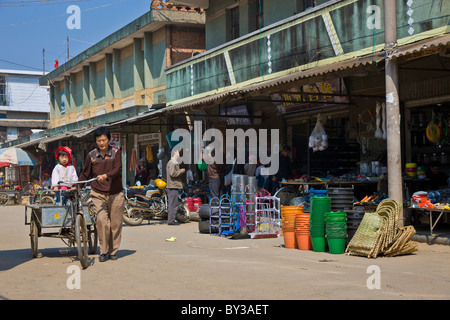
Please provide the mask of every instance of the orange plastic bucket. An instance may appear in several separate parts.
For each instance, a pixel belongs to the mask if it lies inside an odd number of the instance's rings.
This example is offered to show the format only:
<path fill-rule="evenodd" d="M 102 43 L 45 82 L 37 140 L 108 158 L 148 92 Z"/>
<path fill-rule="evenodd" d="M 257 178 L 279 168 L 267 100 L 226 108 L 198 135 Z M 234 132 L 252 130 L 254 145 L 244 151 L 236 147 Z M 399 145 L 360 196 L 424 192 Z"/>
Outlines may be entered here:
<path fill-rule="evenodd" d="M 297 248 L 297 241 L 296 237 L 295 232 L 286 232 L 285 230 L 284 235 L 285 248 L 293 249 Z"/>
<path fill-rule="evenodd" d="M 298 249 L 301 250 L 312 250 L 312 243 L 309 234 L 298 234 L 298 233 L 296 234 Z"/>

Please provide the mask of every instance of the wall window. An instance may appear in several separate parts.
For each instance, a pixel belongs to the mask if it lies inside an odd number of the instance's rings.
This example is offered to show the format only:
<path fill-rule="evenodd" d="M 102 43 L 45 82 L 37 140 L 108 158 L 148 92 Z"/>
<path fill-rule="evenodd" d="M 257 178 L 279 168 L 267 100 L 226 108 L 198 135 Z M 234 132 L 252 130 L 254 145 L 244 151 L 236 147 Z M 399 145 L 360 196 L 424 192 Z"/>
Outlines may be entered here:
<path fill-rule="evenodd" d="M 254 30 L 257 30 L 264 27 L 264 5 L 263 0 L 256 0 L 256 4 L 255 8 L 256 14 L 256 29 Z"/>
<path fill-rule="evenodd" d="M 7 127 L 7 141 L 10 141 L 18 139 L 18 129 L 13 127 Z"/>
<path fill-rule="evenodd" d="M 4 76 L 0 76 L 0 105 L 6 106 L 7 104 L 6 87 L 6 77 Z"/>
<path fill-rule="evenodd" d="M 231 9 L 230 12 L 231 28 L 230 30 L 231 40 L 237 39 L 239 36 L 239 6 L 235 6 L 237 7 Z"/>
<path fill-rule="evenodd" d="M 307 10 L 312 8 L 316 6 L 317 6 L 317 0 L 303 0 L 303 6 L 304 10 Z"/>

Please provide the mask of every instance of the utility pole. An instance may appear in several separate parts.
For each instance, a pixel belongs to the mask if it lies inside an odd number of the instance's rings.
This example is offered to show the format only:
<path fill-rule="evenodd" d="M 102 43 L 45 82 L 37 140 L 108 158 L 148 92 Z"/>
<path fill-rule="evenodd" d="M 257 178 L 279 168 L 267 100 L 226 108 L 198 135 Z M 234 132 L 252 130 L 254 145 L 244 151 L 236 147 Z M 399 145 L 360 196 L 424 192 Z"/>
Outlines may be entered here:
<path fill-rule="evenodd" d="M 69 36 L 67 36 L 67 60 L 68 62 L 70 58 L 69 57 Z"/>
<path fill-rule="evenodd" d="M 397 201 L 403 205 L 402 179 L 401 160 L 401 122 L 398 89 L 398 62 L 395 54 L 398 49 L 397 44 L 396 0 L 384 0 L 385 37 L 385 50 L 386 54 L 385 65 L 386 106 L 387 136 L 387 148 L 388 186 L 389 198 Z M 400 213 L 398 224 L 399 227 L 403 227 L 404 221 L 403 212 Z"/>
<path fill-rule="evenodd" d="M 43 48 L 43 75 L 45 75 L 45 48 Z"/>

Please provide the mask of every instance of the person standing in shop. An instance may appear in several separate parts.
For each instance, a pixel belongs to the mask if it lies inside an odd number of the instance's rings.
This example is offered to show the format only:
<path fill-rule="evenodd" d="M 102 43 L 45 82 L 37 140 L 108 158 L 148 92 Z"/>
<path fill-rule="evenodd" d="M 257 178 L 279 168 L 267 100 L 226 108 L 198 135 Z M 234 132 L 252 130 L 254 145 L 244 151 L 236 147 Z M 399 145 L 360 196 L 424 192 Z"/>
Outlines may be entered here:
<path fill-rule="evenodd" d="M 449 185 L 447 181 L 449 177 L 446 173 L 441 171 L 440 164 L 438 161 L 433 161 L 430 166 L 426 173 L 427 178 L 430 180 L 430 190 L 437 190 L 441 188 L 445 188 Z"/>
<path fill-rule="evenodd" d="M 273 194 L 281 187 L 281 183 L 283 180 L 289 180 L 292 178 L 293 174 L 292 166 L 290 157 L 289 156 L 291 149 L 288 145 L 283 145 L 280 153 L 279 162 L 279 169 L 277 173 L 273 176 L 272 181 L 273 181 L 272 188 L 272 194 Z"/>
<path fill-rule="evenodd" d="M 220 198 L 225 191 L 224 179 L 225 173 L 225 164 L 217 164 L 214 160 L 211 149 L 207 147 L 204 153 L 204 157 L 207 164 L 208 162 L 207 171 L 208 175 L 209 187 L 211 195 L 211 198 Z"/>
<path fill-rule="evenodd" d="M 135 182 L 136 184 L 139 180 L 140 185 L 143 186 L 148 184 L 149 173 L 146 166 L 146 162 L 145 158 L 141 158 L 140 161 L 139 165 L 136 168 L 136 173 Z"/>
<path fill-rule="evenodd" d="M 178 197 L 179 189 L 182 189 L 183 185 L 182 175 L 183 175 L 187 169 L 179 167 L 178 159 L 180 158 L 180 154 L 178 149 L 173 149 L 171 152 L 172 156 L 168 163 L 166 167 L 167 175 L 167 186 L 168 214 L 168 219 L 167 221 L 168 225 L 179 225 L 179 223 L 175 221 L 176 214 L 178 207 Z"/>
<path fill-rule="evenodd" d="M 104 262 L 110 259 L 117 260 L 117 252 L 121 243 L 122 229 L 122 219 L 124 203 L 124 198 L 121 171 L 122 173 L 122 161 L 120 148 L 116 148 L 109 145 L 111 135 L 107 127 L 99 127 L 94 132 L 94 136 L 97 147 L 88 153 L 83 170 L 79 178 L 80 181 L 86 180 L 93 176 L 99 179 L 92 182 L 90 194 L 93 202 L 96 214 L 96 224 L 99 238 L 100 248 L 99 262 Z"/>

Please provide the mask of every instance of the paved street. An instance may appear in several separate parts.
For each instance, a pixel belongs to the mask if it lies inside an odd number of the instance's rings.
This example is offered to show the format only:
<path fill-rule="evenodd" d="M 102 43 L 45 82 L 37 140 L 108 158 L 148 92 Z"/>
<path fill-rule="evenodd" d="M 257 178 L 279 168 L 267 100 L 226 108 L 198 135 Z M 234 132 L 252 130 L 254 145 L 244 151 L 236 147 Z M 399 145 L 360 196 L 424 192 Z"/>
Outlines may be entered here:
<path fill-rule="evenodd" d="M 39 237 L 39 258 L 31 258 L 29 227 L 24 224 L 24 206 L 19 206 L 0 207 L 0 299 L 7 299 L 151 299 L 173 299 L 186 300 L 186 306 L 194 300 L 239 300 L 370 299 L 450 299 L 450 246 L 419 244 L 419 251 L 413 255 L 389 258 L 383 257 L 372 259 L 362 257 L 286 249 L 280 246 L 284 238 L 234 240 L 198 233 L 197 221 L 177 226 L 143 224 L 136 227 L 124 226 L 122 247 L 117 261 L 98 262 L 98 255 L 90 255 L 91 265 L 78 273 L 79 263 L 73 248 L 67 253 L 61 239 Z M 380 288 L 368 289 L 367 281 L 373 274 L 368 272 L 368 267 L 373 265 L 379 268 Z M 76 274 L 80 274 L 79 281 L 69 281 Z M 164 241 L 175 236 L 176 242 Z M 78 282 L 81 288 L 73 287 Z"/>

